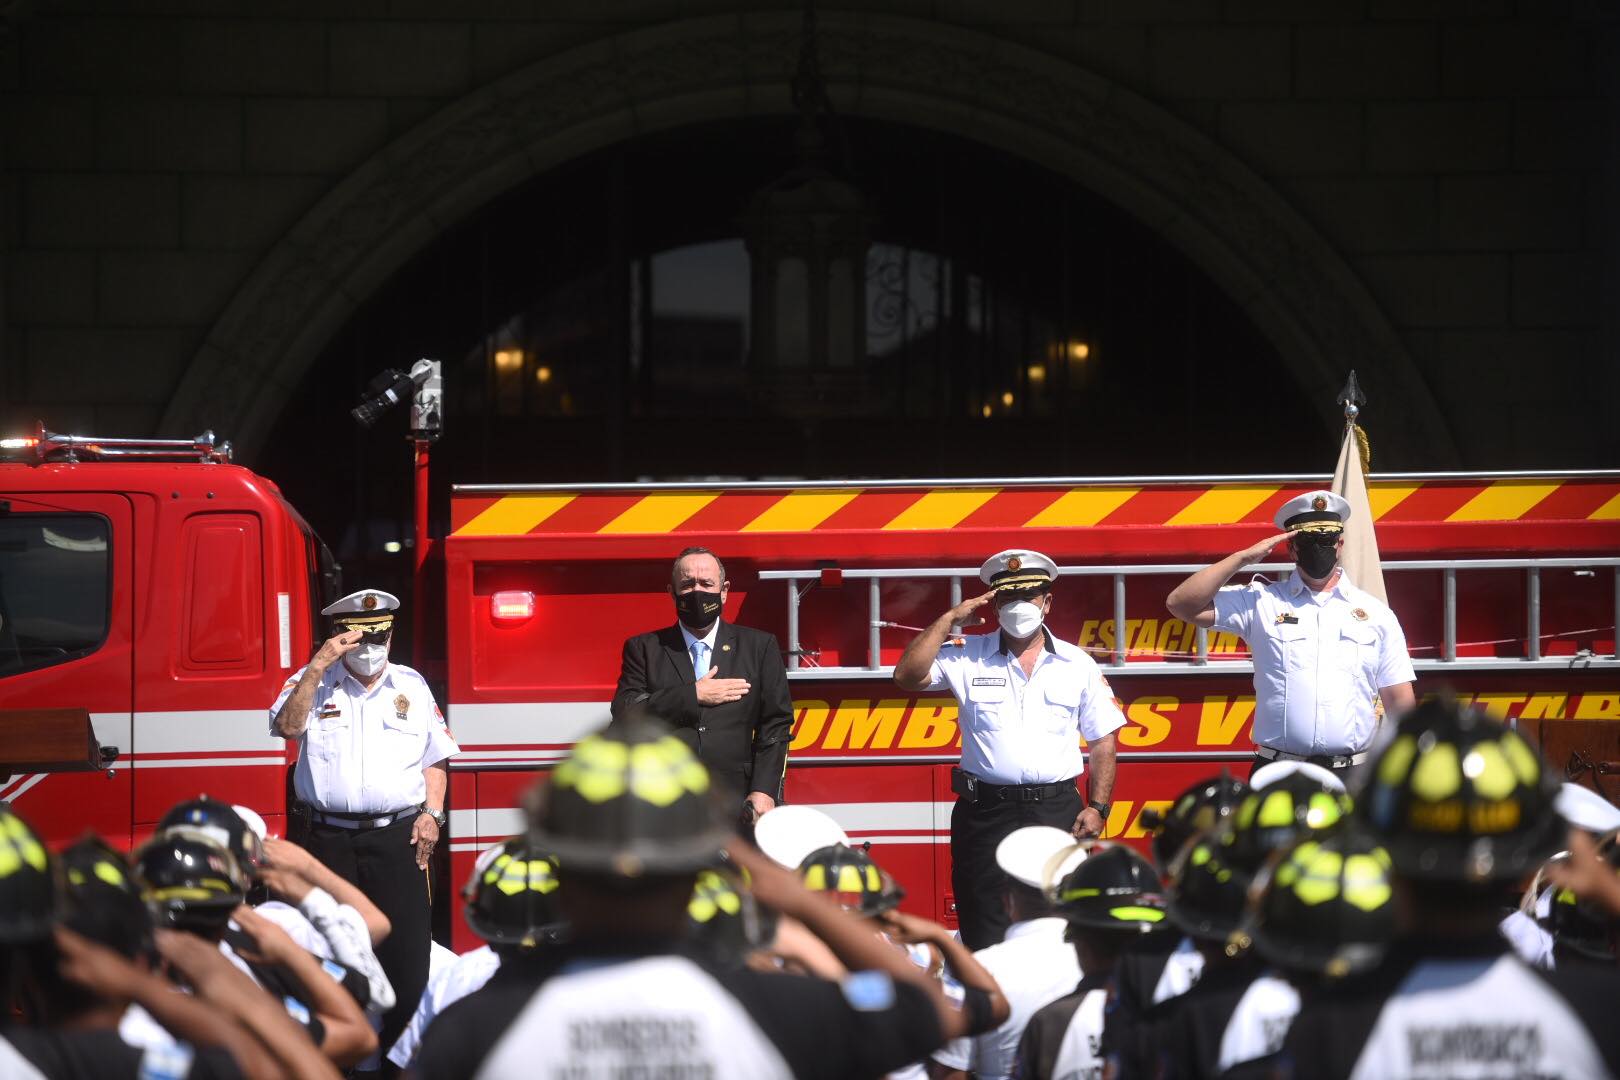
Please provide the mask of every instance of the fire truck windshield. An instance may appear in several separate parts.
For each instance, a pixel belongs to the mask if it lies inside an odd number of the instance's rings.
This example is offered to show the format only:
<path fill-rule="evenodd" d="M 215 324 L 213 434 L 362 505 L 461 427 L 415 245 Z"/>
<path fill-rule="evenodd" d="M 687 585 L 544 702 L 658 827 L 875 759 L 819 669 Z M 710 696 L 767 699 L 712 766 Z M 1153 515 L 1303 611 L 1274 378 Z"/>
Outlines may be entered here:
<path fill-rule="evenodd" d="M 0 517 L 0 678 L 93 653 L 107 636 L 109 615 L 109 524 L 105 518 L 92 514 L 11 514 Z"/>

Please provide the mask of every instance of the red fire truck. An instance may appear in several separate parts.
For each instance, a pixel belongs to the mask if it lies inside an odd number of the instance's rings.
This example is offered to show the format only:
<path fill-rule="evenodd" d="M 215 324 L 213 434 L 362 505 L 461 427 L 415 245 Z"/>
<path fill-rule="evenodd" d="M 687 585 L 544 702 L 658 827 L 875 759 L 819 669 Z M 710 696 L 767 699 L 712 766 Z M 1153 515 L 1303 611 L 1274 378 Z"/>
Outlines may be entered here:
<path fill-rule="evenodd" d="M 889 669 L 913 633 L 977 586 L 977 566 L 988 553 L 1017 544 L 1044 550 L 1064 568 L 1050 625 L 1101 661 L 1127 714 L 1109 836 L 1142 838 L 1141 812 L 1224 765 L 1246 769 L 1253 704 L 1250 663 L 1239 639 L 1192 629 L 1164 612 L 1164 596 L 1184 574 L 1265 534 L 1277 507 L 1324 477 L 1241 476 L 695 485 L 460 486 L 453 489 L 450 533 L 443 541 L 446 716 L 463 751 L 451 768 L 451 877 L 462 881 L 479 850 L 521 828 L 521 792 L 606 717 L 624 636 L 670 622 L 667 572 L 677 550 L 702 544 L 723 555 L 732 585 L 726 618 L 774 632 L 784 647 L 796 710 L 787 799 L 824 808 L 906 886 L 911 909 L 950 922 L 948 773 L 960 747 L 953 699 L 898 690 Z M 58 842 L 91 827 L 121 842 L 139 842 L 170 803 L 204 789 L 255 806 L 276 828 L 283 818 L 291 750 L 267 734 L 267 704 L 322 636 L 317 614 L 334 568 L 319 539 L 270 481 L 232 463 L 209 439 L 180 444 L 67 439 L 77 461 L 23 447 L 28 461 L 0 465 L 0 738 L 1 792 Z M 1370 486 L 1389 595 L 1409 638 L 1422 694 L 1447 685 L 1496 713 L 1526 721 L 1620 720 L 1620 666 L 1614 629 L 1620 600 L 1620 470 L 1558 473 L 1381 475 Z M 457 947 L 472 940 L 456 918 Z"/>

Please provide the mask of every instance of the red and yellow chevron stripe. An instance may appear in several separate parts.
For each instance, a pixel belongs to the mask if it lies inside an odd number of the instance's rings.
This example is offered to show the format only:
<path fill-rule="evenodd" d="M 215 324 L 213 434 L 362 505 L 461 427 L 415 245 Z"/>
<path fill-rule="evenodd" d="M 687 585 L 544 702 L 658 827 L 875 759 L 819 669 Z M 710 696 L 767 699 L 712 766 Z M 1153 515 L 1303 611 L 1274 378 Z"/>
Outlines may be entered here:
<path fill-rule="evenodd" d="M 1139 486 L 857 487 L 638 489 L 455 494 L 452 503 L 452 536 L 467 537 L 530 535 L 651 535 L 693 533 L 796 533 L 849 530 L 899 532 L 961 528 L 1020 529 L 1138 526 L 1200 526 L 1268 523 L 1283 502 L 1317 485 L 1294 483 L 1158 483 Z M 1375 518 L 1381 522 L 1620 521 L 1620 479 L 1537 477 L 1529 478 L 1372 481 L 1369 492 Z"/>

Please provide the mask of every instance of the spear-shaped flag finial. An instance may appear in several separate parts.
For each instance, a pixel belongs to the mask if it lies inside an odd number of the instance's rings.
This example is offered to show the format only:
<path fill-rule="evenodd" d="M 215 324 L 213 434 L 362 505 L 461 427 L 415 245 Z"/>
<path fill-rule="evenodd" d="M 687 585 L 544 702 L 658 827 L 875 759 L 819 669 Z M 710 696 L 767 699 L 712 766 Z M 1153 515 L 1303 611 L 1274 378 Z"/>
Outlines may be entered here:
<path fill-rule="evenodd" d="M 1356 373 L 1352 368 L 1345 385 L 1338 396 L 1337 401 L 1344 406 L 1346 419 L 1354 424 L 1360 410 L 1360 406 L 1364 405 L 1366 400 L 1359 385 Z"/>

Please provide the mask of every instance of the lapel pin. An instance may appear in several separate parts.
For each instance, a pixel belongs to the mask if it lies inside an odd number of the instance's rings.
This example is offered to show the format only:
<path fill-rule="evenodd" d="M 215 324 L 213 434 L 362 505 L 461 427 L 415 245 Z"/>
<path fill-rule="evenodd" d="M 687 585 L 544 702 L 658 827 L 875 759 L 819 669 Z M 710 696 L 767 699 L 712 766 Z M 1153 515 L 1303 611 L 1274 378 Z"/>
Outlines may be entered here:
<path fill-rule="evenodd" d="M 725 652 L 731 650 L 731 644 L 725 644 L 721 646 L 721 651 Z"/>

